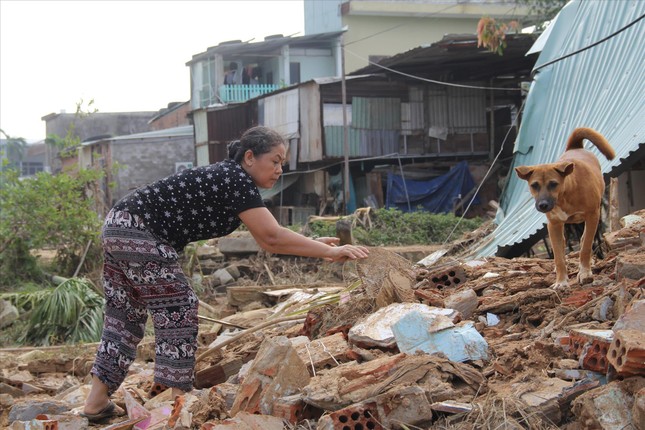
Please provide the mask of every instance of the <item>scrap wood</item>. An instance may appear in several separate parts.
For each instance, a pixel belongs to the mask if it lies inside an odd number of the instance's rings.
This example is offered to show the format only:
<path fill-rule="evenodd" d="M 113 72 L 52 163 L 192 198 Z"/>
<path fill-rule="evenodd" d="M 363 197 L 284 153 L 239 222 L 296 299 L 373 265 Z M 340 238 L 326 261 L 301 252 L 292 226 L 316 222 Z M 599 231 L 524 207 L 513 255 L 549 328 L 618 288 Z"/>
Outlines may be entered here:
<path fill-rule="evenodd" d="M 232 323 L 222 320 L 212 318 L 200 315 L 198 315 L 198 318 L 207 321 L 217 323 L 222 325 L 229 326 L 245 330 L 246 329 L 248 329 L 248 327 L 243 326 Z"/>
<path fill-rule="evenodd" d="M 275 286 L 276 284 L 274 276 L 272 272 L 266 263 L 267 262 L 263 263 L 264 268 L 268 276 L 271 283 L 271 284 Z"/>
<path fill-rule="evenodd" d="M 557 294 L 554 290 L 548 289 L 536 289 L 524 291 L 508 296 L 504 296 L 498 299 L 497 297 L 491 296 L 490 299 L 486 298 L 482 300 L 482 303 L 477 310 L 481 313 L 488 312 L 499 314 L 515 310 L 524 305 L 538 301 L 551 298 Z"/>
<path fill-rule="evenodd" d="M 544 338 L 550 335 L 557 330 L 561 329 L 567 321 L 573 317 L 578 315 L 592 307 L 599 302 L 605 298 L 618 291 L 621 285 L 617 284 L 607 290 L 607 291 L 596 298 L 566 314 L 559 323 L 555 324 L 555 319 L 546 327 L 543 329 L 537 339 L 539 340 Z"/>
<path fill-rule="evenodd" d="M 416 384 L 425 379 L 429 372 L 435 371 L 444 375 L 451 375 L 451 379 L 455 378 L 462 381 L 472 389 L 477 392 L 484 392 L 486 389 L 486 379 L 481 373 L 476 371 L 470 366 L 463 363 L 453 362 L 445 358 L 434 355 L 404 355 L 405 359 L 396 364 L 394 371 L 384 380 L 377 385 L 373 387 L 369 395 L 371 397 L 386 392 L 395 385 L 404 385 L 404 386 Z"/>
<path fill-rule="evenodd" d="M 207 350 L 197 357 L 196 361 L 198 362 L 208 357 L 213 354 L 217 351 L 225 346 L 234 342 L 248 334 L 252 333 L 267 327 L 284 322 L 301 320 L 304 321 L 304 317 L 300 315 L 295 316 L 285 317 L 266 321 L 258 325 L 245 330 L 242 332 L 215 346 Z"/>

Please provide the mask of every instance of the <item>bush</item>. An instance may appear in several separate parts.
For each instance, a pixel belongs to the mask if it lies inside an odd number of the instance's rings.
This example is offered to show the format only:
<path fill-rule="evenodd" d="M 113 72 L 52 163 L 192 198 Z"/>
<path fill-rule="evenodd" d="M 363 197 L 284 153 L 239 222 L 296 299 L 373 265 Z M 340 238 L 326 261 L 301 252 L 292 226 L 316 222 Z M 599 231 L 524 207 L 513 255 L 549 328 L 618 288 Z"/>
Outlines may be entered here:
<path fill-rule="evenodd" d="M 371 246 L 378 246 L 387 245 L 394 246 L 424 244 L 442 244 L 446 239 L 453 240 L 465 233 L 477 229 L 483 222 L 482 218 L 462 219 L 451 214 L 436 214 L 423 211 L 409 212 L 403 212 L 397 209 L 388 209 L 382 208 L 370 212 L 371 225 L 364 226 L 357 222 L 353 230 L 354 239 L 356 243 Z M 309 223 L 309 229 L 312 235 L 321 236 L 336 236 L 335 222 L 316 220 Z M 459 224 L 453 233 L 452 231 L 458 222 Z"/>
<path fill-rule="evenodd" d="M 0 170 L 0 270 L 0 286 L 6 286 L 16 281 L 31 277 L 33 270 L 33 260 L 27 251 L 47 247 L 56 249 L 56 260 L 60 274 L 68 276 L 72 274 L 88 242 L 96 243 L 100 232 L 100 220 L 93 209 L 94 201 L 86 195 L 86 191 L 91 184 L 100 178 L 100 173 L 93 170 L 82 170 L 78 173 L 53 175 L 43 172 L 29 178 L 19 178 L 17 171 L 10 169 Z"/>

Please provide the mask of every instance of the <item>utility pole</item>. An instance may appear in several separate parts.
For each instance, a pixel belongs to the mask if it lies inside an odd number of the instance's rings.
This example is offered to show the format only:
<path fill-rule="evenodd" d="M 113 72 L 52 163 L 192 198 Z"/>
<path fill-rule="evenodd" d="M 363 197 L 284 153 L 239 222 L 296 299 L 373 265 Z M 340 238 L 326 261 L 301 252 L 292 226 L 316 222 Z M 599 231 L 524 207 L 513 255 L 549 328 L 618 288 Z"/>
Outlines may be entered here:
<path fill-rule="evenodd" d="M 346 89 L 345 66 L 344 37 L 344 33 L 341 36 L 341 89 L 342 105 L 343 127 L 343 142 L 344 164 L 343 176 L 344 192 L 344 211 L 345 215 L 348 215 L 348 205 L 350 197 L 349 166 L 349 153 L 348 130 L 346 104 Z"/>

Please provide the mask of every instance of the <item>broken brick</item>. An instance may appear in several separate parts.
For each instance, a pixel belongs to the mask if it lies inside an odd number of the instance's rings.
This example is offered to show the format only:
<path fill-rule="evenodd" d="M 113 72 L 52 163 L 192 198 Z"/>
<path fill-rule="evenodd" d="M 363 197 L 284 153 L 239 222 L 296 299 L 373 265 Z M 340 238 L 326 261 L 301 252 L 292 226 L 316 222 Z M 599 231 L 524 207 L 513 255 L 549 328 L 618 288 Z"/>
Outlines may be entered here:
<path fill-rule="evenodd" d="M 355 404 L 329 414 L 323 417 L 319 420 L 317 430 L 355 429 L 359 429 L 384 430 L 377 412 L 376 402 Z"/>
<path fill-rule="evenodd" d="M 307 337 L 303 336 L 292 338 L 291 341 L 295 348 L 298 355 L 304 363 L 306 363 L 311 375 L 315 375 L 315 372 L 327 368 L 335 367 L 340 363 L 348 360 L 347 356 L 350 349 L 349 345 L 342 333 L 337 333 L 330 336 L 310 341 Z"/>
<path fill-rule="evenodd" d="M 435 288 L 441 290 L 448 288 L 455 288 L 467 281 L 467 277 L 465 271 L 459 266 L 454 266 L 449 268 L 432 272 L 427 275 L 425 279 L 429 281 L 426 288 Z"/>
<path fill-rule="evenodd" d="M 283 419 L 293 424 L 306 419 L 317 419 L 322 415 L 323 410 L 307 404 L 303 400 L 299 394 L 290 396 L 283 397 L 276 400 L 273 406 L 273 410 L 272 415 Z"/>
<path fill-rule="evenodd" d="M 237 394 L 231 410 L 231 415 L 235 416 L 239 411 L 245 411 L 253 414 L 257 413 L 271 415 L 275 399 L 296 393 L 309 383 L 310 377 L 307 369 L 288 339 L 284 335 L 274 338 L 268 338 L 264 340 Z"/>
<path fill-rule="evenodd" d="M 619 374 L 636 375 L 641 375 L 645 376 L 645 333 L 639 330 L 621 330 L 616 333 L 610 346 L 608 354 L 608 360 Z"/>
<path fill-rule="evenodd" d="M 602 373 L 606 373 L 608 369 L 609 363 L 607 359 L 607 355 L 614 333 L 610 330 L 572 330 L 569 336 L 569 345 L 570 349 L 580 360 L 582 368 Z"/>

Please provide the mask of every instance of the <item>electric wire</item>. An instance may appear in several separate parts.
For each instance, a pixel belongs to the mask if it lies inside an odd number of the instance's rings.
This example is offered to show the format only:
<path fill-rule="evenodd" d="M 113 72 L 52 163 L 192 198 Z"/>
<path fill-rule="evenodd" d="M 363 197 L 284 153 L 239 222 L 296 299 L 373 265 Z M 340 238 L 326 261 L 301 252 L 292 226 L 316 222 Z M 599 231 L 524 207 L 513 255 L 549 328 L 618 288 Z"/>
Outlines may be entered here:
<path fill-rule="evenodd" d="M 513 127 L 518 127 L 518 120 L 522 112 L 525 105 L 525 99 L 524 99 L 513 122 L 512 127 L 509 128 L 502 142 L 500 149 L 493 160 L 488 170 L 480 182 L 478 187 L 476 191 L 473 195 L 464 211 L 455 225 L 442 244 L 444 245 L 447 243 L 467 213 L 480 190 L 501 154 L 503 150 L 510 133 Z"/>
<path fill-rule="evenodd" d="M 611 34 L 593 43 L 568 54 L 562 56 L 547 62 L 541 65 L 534 67 L 533 73 L 534 73 L 545 67 L 580 53 L 607 41 L 608 40 L 616 36 L 634 25 L 644 18 L 645 18 L 645 13 L 633 21 Z"/>

